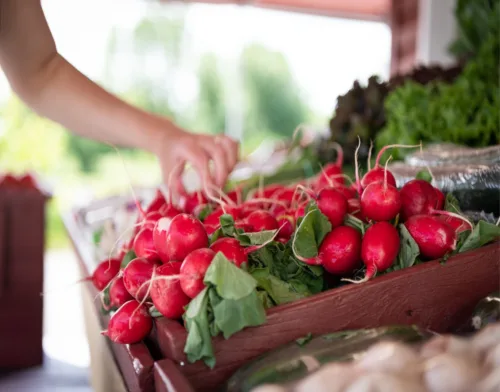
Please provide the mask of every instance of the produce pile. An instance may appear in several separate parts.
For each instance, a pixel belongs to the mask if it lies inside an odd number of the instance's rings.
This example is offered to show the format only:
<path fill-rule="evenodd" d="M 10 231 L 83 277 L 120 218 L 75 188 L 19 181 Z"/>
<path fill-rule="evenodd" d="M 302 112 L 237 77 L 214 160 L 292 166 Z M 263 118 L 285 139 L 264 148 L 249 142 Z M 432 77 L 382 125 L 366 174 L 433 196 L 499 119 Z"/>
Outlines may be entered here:
<path fill-rule="evenodd" d="M 500 143 L 500 116 L 498 108 L 500 104 L 500 80 L 498 62 L 500 53 L 500 0 L 457 0 L 455 14 L 458 30 L 457 38 L 450 46 L 450 52 L 457 57 L 457 64 L 448 68 L 437 66 L 418 66 L 408 74 L 394 76 L 386 82 L 375 76 L 370 77 L 364 87 L 357 80 L 347 93 L 338 97 L 334 113 L 329 123 L 330 133 L 328 139 L 341 143 L 350 158 L 356 146 L 358 136 L 362 139 L 363 147 L 360 151 L 360 157 L 364 158 L 372 139 L 378 148 L 389 143 L 409 144 L 418 143 L 448 142 L 475 147 L 484 147 Z M 320 160 L 327 161 L 331 158 L 332 151 L 325 139 L 316 145 Z M 403 158 L 406 149 L 393 154 L 395 159 Z"/>
<path fill-rule="evenodd" d="M 428 173 L 419 173 L 418 177 L 397 189 L 393 174 L 379 162 L 384 151 L 418 146 L 387 146 L 378 153 L 375 165 L 361 179 L 356 169 L 356 179 L 352 182 L 342 171 L 342 152 L 338 161 L 325 166 L 322 172 L 309 180 L 285 186 L 276 184 L 258 188 L 244 196 L 238 187 L 227 194 L 220 191 L 217 198 L 209 191 L 183 195 L 178 205 L 160 191 L 145 209 L 137 202 L 137 219 L 132 236 L 125 241 L 114 256 L 102 261 L 89 279 L 102 294 L 103 310 L 112 314 L 105 334 L 114 342 L 124 344 L 137 342 L 149 335 L 155 317 L 182 319 L 188 332 L 185 351 L 190 362 L 202 360 L 211 368 L 216 364 L 211 337 L 222 335 L 227 338 L 246 327 L 260 325 L 266 322 L 266 309 L 306 297 L 351 282 L 359 284 L 380 274 L 412 266 L 429 260 L 446 259 L 452 255 L 480 247 L 500 237 L 500 227 L 484 221 L 473 223 L 462 215 L 453 195 L 445 195 L 431 184 Z"/>
<path fill-rule="evenodd" d="M 254 388 L 251 392 L 379 392 L 492 392 L 500 391 L 500 322 L 488 326 L 473 336 L 466 338 L 449 335 L 439 335 L 428 340 L 422 345 L 416 345 L 403 342 L 386 340 L 375 344 L 349 362 L 333 362 L 320 367 L 318 362 L 311 357 L 309 367 L 313 373 L 290 387 L 270 384 Z M 315 367 L 320 369 L 314 371 Z"/>

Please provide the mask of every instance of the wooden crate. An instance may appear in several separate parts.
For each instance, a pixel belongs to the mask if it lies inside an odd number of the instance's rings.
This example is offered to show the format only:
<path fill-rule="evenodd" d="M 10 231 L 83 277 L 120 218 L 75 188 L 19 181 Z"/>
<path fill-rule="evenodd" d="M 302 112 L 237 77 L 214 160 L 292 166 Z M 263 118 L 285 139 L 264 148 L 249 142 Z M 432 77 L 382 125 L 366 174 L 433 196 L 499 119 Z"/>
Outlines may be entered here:
<path fill-rule="evenodd" d="M 309 333 L 322 334 L 346 329 L 375 327 L 391 324 L 415 324 L 443 333 L 464 321 L 469 315 L 478 301 L 500 287 L 500 243 L 495 243 L 479 249 L 452 257 L 443 265 L 438 262 L 429 262 L 381 276 L 361 285 L 349 285 L 269 310 L 266 324 L 253 328 L 248 328 L 234 335 L 228 340 L 218 337 L 213 340 L 217 363 L 212 371 L 201 362 L 190 364 L 183 353 L 187 332 L 180 322 L 162 318 L 155 320 L 155 327 L 147 344 L 126 346 L 109 343 L 130 392 L 171 391 L 177 392 L 216 391 L 239 367 L 257 356 Z M 76 215 L 64 219 L 79 258 L 83 276 L 87 276 L 97 265 L 89 240 L 83 236 Z M 101 321 L 104 330 L 108 318 L 102 317 Z M 95 207 L 100 208 L 107 203 L 98 202 Z"/>
<path fill-rule="evenodd" d="M 382 276 L 360 285 L 349 285 L 271 309 L 268 313 L 266 324 L 239 332 L 226 341 L 220 337 L 214 338 L 214 346 L 217 363 L 212 371 L 201 362 L 190 364 L 183 353 L 187 332 L 179 322 L 161 318 L 156 321 L 156 340 L 163 356 L 182 366 L 178 367 L 197 391 L 214 391 L 243 364 L 261 354 L 309 333 L 322 334 L 346 329 L 365 328 L 396 324 L 414 324 L 440 332 L 445 332 L 466 320 L 479 300 L 500 287 L 500 243 L 495 243 L 482 248 L 452 257 L 443 265 L 438 262 L 429 262 Z"/>
<path fill-rule="evenodd" d="M 42 340 L 43 310 L 43 266 L 44 244 L 44 215 L 47 196 L 35 190 L 17 189 L 0 189 L 0 320 L 5 321 L 0 323 L 0 368 L 23 368 L 42 364 L 43 359 Z"/>
<path fill-rule="evenodd" d="M 174 362 L 169 359 L 163 359 L 155 363 L 154 373 L 155 381 L 155 392 L 195 392 L 195 390 L 179 369 L 179 368 Z"/>
<path fill-rule="evenodd" d="M 154 362 L 153 358 L 146 344 L 142 342 L 130 345 L 123 345 L 115 344 L 108 340 L 108 345 L 119 368 L 126 386 L 129 392 L 154 392 L 154 373 L 153 375 Z M 89 276 L 95 268 L 97 263 L 93 255 L 92 246 L 83 236 L 78 224 L 78 220 L 76 215 L 71 214 L 64 217 L 64 222 L 77 256 L 82 277 Z M 95 301 L 95 311 L 99 318 L 102 330 L 106 329 L 108 322 L 109 316 L 101 314 L 99 301 Z M 84 288 L 90 291 L 92 298 L 96 298 L 98 294 L 97 290 L 90 284 Z"/>

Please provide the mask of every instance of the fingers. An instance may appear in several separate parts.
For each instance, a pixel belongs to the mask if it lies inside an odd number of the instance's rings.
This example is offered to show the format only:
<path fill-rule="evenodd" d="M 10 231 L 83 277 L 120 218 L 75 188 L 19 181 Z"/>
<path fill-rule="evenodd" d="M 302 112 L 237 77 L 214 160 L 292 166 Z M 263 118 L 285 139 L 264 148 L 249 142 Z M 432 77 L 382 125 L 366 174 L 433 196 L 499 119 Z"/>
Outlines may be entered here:
<path fill-rule="evenodd" d="M 205 136 L 203 142 L 203 147 L 210 156 L 214 163 L 215 178 L 220 189 L 224 187 L 228 176 L 232 171 L 238 160 L 238 154 L 239 146 L 237 142 L 224 135 L 219 135 L 215 136 Z"/>
<path fill-rule="evenodd" d="M 211 186 L 215 186 L 215 182 L 210 173 L 209 164 L 211 158 L 204 149 L 197 144 L 191 143 L 182 146 L 183 150 L 181 152 L 182 158 L 189 162 L 195 169 L 199 175 L 201 179 L 202 185 L 204 189 Z"/>
<path fill-rule="evenodd" d="M 226 158 L 228 163 L 228 173 L 231 172 L 238 161 L 239 155 L 239 143 L 233 139 L 225 135 L 220 136 L 220 144 L 224 149 L 226 154 Z"/>
<path fill-rule="evenodd" d="M 219 139 L 213 137 L 209 137 L 204 139 L 202 143 L 202 147 L 207 153 L 210 157 L 213 162 L 214 170 L 214 176 L 216 184 L 221 189 L 224 185 L 230 169 L 229 162 L 225 149 L 222 145 Z"/>

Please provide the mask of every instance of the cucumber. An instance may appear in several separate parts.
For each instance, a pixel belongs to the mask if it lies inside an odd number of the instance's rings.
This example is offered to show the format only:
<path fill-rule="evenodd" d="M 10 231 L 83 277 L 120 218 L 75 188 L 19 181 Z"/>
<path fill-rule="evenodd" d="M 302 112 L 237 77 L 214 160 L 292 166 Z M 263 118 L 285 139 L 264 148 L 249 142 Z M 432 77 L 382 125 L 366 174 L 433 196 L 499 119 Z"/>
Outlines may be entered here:
<path fill-rule="evenodd" d="M 337 361 L 351 361 L 355 355 L 364 351 L 373 344 L 382 340 L 392 340 L 404 342 L 420 342 L 432 336 L 429 332 L 422 330 L 415 326 L 389 326 L 379 328 L 343 331 L 320 336 L 313 338 L 307 342 L 292 342 L 263 355 L 239 369 L 227 382 L 224 391 L 229 392 L 248 392 L 260 385 L 271 383 L 284 385 L 301 379 L 320 366 L 327 363 Z"/>

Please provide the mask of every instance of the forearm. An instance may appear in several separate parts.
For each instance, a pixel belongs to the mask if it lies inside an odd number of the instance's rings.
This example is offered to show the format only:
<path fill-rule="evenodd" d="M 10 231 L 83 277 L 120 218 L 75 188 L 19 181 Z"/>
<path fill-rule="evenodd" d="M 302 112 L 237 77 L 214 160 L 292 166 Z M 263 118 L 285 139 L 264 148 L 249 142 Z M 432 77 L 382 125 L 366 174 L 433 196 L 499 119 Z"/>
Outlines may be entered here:
<path fill-rule="evenodd" d="M 32 88 L 19 88 L 18 93 L 25 102 L 39 114 L 59 123 L 75 133 L 99 141 L 129 147 L 135 147 L 154 152 L 154 147 L 160 142 L 156 139 L 168 135 L 164 120 L 162 122 L 162 132 L 157 131 L 158 127 L 151 123 L 157 118 L 128 104 L 104 90 L 86 77 L 60 56 L 56 55 L 44 68 L 43 72 L 39 73 L 38 80 Z"/>

